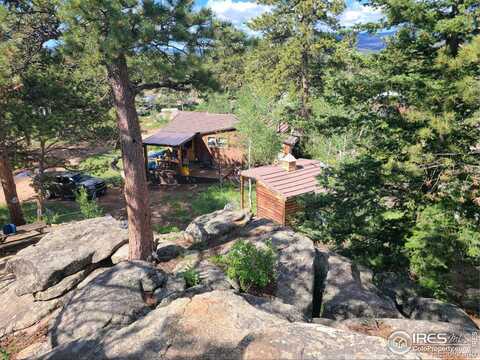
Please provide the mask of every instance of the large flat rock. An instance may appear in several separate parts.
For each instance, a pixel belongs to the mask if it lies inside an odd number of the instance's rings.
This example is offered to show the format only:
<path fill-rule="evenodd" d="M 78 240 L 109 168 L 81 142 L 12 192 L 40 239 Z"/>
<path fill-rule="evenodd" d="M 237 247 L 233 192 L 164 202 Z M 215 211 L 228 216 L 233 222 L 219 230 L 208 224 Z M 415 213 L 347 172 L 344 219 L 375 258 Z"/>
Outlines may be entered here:
<path fill-rule="evenodd" d="M 410 357 L 394 356 L 388 354 L 385 340 L 330 328 L 320 325 L 301 323 L 290 323 L 266 312 L 256 309 L 241 297 L 230 291 L 222 291 L 218 290 L 195 296 L 190 299 L 184 298 L 178 299 L 167 306 L 157 308 L 141 319 L 117 331 L 109 332 L 100 338 L 79 340 L 57 347 L 43 359 L 174 359 L 301 359 L 376 359 L 402 359 Z"/>
<path fill-rule="evenodd" d="M 411 319 L 441 321 L 459 325 L 466 328 L 474 329 L 478 329 L 477 325 L 470 318 L 464 311 L 454 304 L 443 302 L 432 298 L 412 297 L 407 302 L 406 306 L 404 306 L 404 311 Z"/>
<path fill-rule="evenodd" d="M 120 226 L 120 222 L 110 217 L 102 217 L 68 224 L 60 227 L 44 236 L 37 244 L 20 251 L 16 256 L 7 263 L 7 270 L 15 275 L 17 282 L 16 290 L 18 295 L 33 293 L 42 291 L 58 283 L 64 278 L 77 272 L 92 264 L 97 263 L 107 258 L 124 244 L 128 242 L 128 232 Z"/>
<path fill-rule="evenodd" d="M 206 247 L 210 246 L 214 242 L 223 236 L 229 234 L 233 231 L 241 228 L 249 222 L 251 218 L 251 213 L 245 210 L 219 210 L 214 212 L 197 217 L 189 225 L 185 231 L 185 235 L 194 242 Z"/>
<path fill-rule="evenodd" d="M 363 318 L 356 318 L 330 322 L 328 325 L 329 326 L 348 331 L 352 331 L 364 334 L 383 337 L 387 338 L 390 334 L 396 331 L 405 331 L 411 335 L 415 333 L 447 333 L 449 339 L 455 339 L 459 340 L 468 334 L 476 331 L 476 329 L 466 328 L 462 325 L 438 321 L 422 320 L 385 318 L 381 319 Z"/>
<path fill-rule="evenodd" d="M 243 298 L 228 291 L 214 291 L 188 298 L 179 298 L 167 306 L 156 308 L 143 318 L 124 328 L 92 341 L 78 340 L 59 347 L 45 358 L 50 359 L 132 359 L 189 359 L 193 358 L 230 359 L 239 358 L 240 354 L 236 347 L 250 331 L 284 323 L 274 316 L 258 310 L 248 304 Z"/>
<path fill-rule="evenodd" d="M 320 325 L 300 323 L 291 323 L 280 327 L 273 327 L 253 333 L 242 343 L 242 360 L 255 360 L 259 359 L 266 360 L 287 359 L 291 360 L 300 359 L 324 360 L 341 359 L 371 360 L 402 359 L 422 359 L 419 355 L 413 352 L 403 355 L 394 354 L 388 351 L 386 339 L 347 332 Z"/>
<path fill-rule="evenodd" d="M 48 301 L 35 301 L 33 294 L 27 294 L 22 296 L 18 296 L 15 291 L 17 284 L 14 282 L 3 288 L 0 294 L 0 337 L 16 331 L 22 330 L 35 324 L 55 310 L 63 305 L 62 299 L 55 299 Z"/>
<path fill-rule="evenodd" d="M 152 293 L 166 281 L 165 274 L 146 262 L 140 261 L 128 262 L 124 261 L 109 269 L 100 272 L 86 284 L 69 294 L 65 302 L 65 306 L 54 320 L 50 330 L 50 338 L 53 346 L 79 338 L 87 338 L 109 328 L 125 326 L 148 313 L 151 309 L 145 300 L 145 293 Z"/>

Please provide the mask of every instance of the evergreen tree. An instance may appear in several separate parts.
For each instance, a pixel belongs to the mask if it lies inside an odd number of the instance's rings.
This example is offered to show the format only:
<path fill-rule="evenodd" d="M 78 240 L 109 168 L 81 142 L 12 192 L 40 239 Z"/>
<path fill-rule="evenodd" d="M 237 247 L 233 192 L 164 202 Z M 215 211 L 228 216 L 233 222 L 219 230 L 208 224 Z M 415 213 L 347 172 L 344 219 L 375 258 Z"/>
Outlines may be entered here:
<path fill-rule="evenodd" d="M 307 200 L 307 208 L 303 219 L 303 227 L 319 239 L 333 242 L 345 252 L 378 269 L 410 269 L 412 274 L 438 297 L 445 297 L 450 294 L 448 276 L 455 264 L 475 265 L 479 263 L 479 172 L 478 147 L 480 112 L 478 38 L 479 6 L 473 1 L 404 1 L 383 0 L 370 2 L 383 9 L 387 21 L 380 26 L 394 27 L 398 30 L 382 52 L 365 57 L 356 68 L 339 72 L 327 84 L 343 106 L 350 108 L 349 115 L 330 119 L 323 124 L 328 131 L 340 133 L 351 129 L 363 135 L 356 145 L 356 155 L 333 167 L 321 177 L 321 184 L 331 191 Z"/>
<path fill-rule="evenodd" d="M 117 116 L 125 175 L 125 194 L 129 225 L 130 248 L 129 253 L 130 259 L 148 259 L 153 251 L 153 235 L 141 135 L 135 104 L 135 95 L 143 90 L 166 87 L 174 89 L 183 88 L 199 79 L 206 78 L 201 70 L 198 49 L 209 41 L 212 22 L 208 11 L 194 12 L 192 0 L 176 0 L 161 2 L 150 0 L 141 1 L 131 0 L 64 0 L 59 3 L 65 30 L 64 37 L 65 47 L 78 56 L 83 56 L 82 61 L 90 62 L 92 66 L 104 65 L 111 89 Z"/>
<path fill-rule="evenodd" d="M 25 221 L 18 197 L 14 180 L 11 161 L 12 153 L 11 149 L 17 146 L 15 130 L 18 121 L 13 115 L 12 111 L 18 104 L 18 95 L 23 86 L 22 80 L 20 75 L 27 70 L 33 64 L 37 63 L 42 52 L 44 43 L 57 37 L 59 23 L 55 15 L 54 3 L 50 1 L 38 0 L 40 1 L 0 1 L 0 178 L 10 215 L 11 221 L 18 225 L 23 225 Z"/>
<path fill-rule="evenodd" d="M 328 56 L 334 49 L 337 42 L 337 35 L 338 25 L 337 16 L 344 10 L 344 1 L 340 0 L 327 1 L 319 0 L 302 0 L 293 2 L 276 0 L 258 0 L 258 4 L 269 5 L 271 9 L 252 21 L 250 26 L 253 30 L 261 32 L 265 40 L 258 55 L 266 60 L 270 60 L 269 66 L 265 63 L 265 71 L 270 72 L 274 83 L 281 92 L 293 92 L 295 99 L 298 95 L 300 106 L 299 115 L 306 120 L 311 116 L 310 102 L 312 94 L 312 87 L 321 88 L 322 82 L 323 66 L 328 60 Z M 270 58 L 266 53 L 273 53 L 274 57 Z"/>

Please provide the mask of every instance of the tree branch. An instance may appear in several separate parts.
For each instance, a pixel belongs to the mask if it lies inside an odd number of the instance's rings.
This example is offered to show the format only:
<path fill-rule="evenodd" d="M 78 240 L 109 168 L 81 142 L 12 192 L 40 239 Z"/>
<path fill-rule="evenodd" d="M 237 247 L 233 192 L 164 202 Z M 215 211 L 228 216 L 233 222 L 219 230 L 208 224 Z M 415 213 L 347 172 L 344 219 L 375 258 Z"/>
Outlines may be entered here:
<path fill-rule="evenodd" d="M 140 84 L 136 86 L 134 86 L 134 90 L 136 94 L 140 93 L 141 91 L 146 90 L 165 88 L 173 90 L 186 90 L 188 86 L 191 82 L 188 80 L 180 82 L 176 82 L 171 80 L 164 80 L 166 81 L 148 83 Z"/>

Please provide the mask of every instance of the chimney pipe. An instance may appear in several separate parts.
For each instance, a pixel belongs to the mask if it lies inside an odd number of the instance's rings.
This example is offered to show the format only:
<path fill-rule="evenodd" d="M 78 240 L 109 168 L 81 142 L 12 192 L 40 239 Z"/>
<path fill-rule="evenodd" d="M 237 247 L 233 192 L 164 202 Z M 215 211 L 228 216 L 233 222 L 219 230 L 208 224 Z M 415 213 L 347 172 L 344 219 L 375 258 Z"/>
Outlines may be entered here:
<path fill-rule="evenodd" d="M 288 172 L 295 171 L 297 167 L 296 166 L 296 159 L 293 155 L 289 153 L 281 159 L 281 164 L 283 169 Z"/>

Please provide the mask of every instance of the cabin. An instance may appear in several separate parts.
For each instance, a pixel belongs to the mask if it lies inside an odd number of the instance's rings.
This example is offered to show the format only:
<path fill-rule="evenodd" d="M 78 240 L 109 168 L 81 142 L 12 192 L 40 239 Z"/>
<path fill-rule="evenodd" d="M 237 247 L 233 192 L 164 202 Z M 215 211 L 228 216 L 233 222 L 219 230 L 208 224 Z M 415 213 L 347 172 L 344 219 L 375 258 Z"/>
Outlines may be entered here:
<path fill-rule="evenodd" d="M 245 161 L 245 156 L 240 138 L 236 128 L 239 120 L 232 114 L 221 114 L 205 112 L 184 111 L 174 110 L 171 119 L 167 125 L 143 140 L 143 144 L 147 174 L 151 178 L 169 171 L 173 174 L 191 178 L 196 177 L 220 177 L 236 166 L 241 166 Z M 153 153 L 148 149 L 156 149 Z"/>
<path fill-rule="evenodd" d="M 321 191 L 318 184 L 317 176 L 319 176 L 326 165 L 319 161 L 307 159 L 297 159 L 289 153 L 281 158 L 278 164 L 258 167 L 242 171 L 240 179 L 241 203 L 241 207 L 244 208 L 244 189 L 245 179 L 251 179 L 256 181 L 256 194 L 257 216 L 261 218 L 266 218 L 282 225 L 288 225 L 291 218 L 299 211 L 298 197 L 308 193 L 315 193 Z"/>

